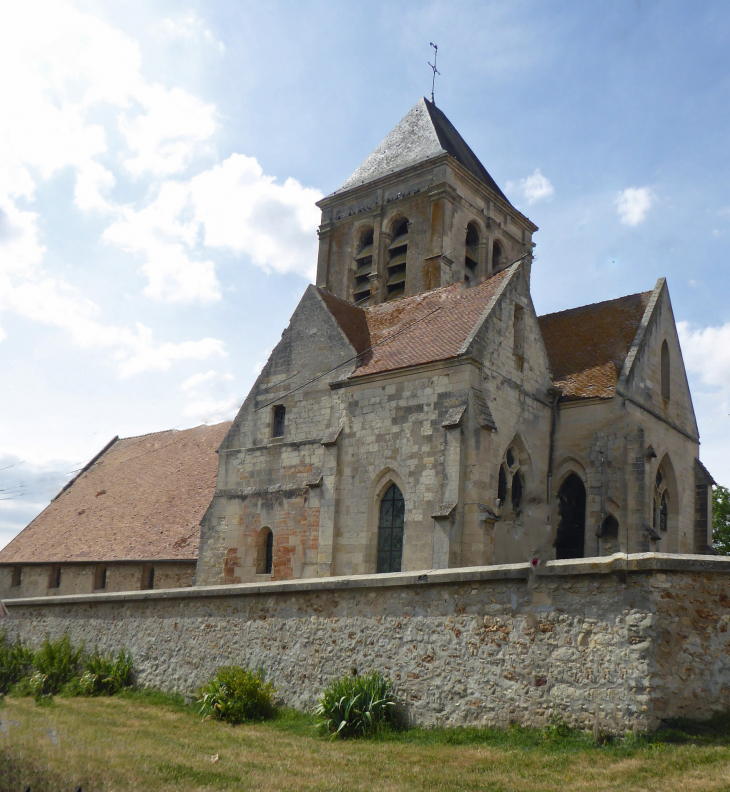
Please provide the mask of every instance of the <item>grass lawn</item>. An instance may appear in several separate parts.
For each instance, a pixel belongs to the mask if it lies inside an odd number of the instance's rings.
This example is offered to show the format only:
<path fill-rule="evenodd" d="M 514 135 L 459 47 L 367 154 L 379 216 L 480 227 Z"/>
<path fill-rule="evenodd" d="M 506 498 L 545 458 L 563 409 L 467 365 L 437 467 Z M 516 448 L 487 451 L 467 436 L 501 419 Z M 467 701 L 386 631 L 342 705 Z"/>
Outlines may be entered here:
<path fill-rule="evenodd" d="M 689 739 L 686 732 L 669 732 L 651 742 L 630 740 L 597 747 L 591 737 L 573 734 L 559 735 L 515 728 L 509 731 L 466 729 L 428 731 L 417 729 L 376 740 L 330 741 L 315 734 L 312 717 L 287 711 L 272 723 L 232 727 L 218 722 L 201 722 L 193 709 L 162 695 L 142 692 L 109 698 L 55 698 L 50 706 L 37 706 L 31 698 L 7 697 L 0 709 L 0 790 L 74 790 L 80 785 L 85 792 L 100 790 L 180 791 L 191 790 L 471 790 L 531 790 L 548 791 L 594 790 L 730 790 L 730 735 L 726 719 L 714 730 L 697 731 Z"/>

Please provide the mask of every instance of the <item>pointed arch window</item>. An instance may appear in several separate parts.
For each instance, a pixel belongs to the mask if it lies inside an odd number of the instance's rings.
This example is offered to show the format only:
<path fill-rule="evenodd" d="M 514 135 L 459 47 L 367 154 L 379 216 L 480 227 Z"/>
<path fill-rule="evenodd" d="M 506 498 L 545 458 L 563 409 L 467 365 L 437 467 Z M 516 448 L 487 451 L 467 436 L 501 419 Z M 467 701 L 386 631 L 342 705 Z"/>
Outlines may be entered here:
<path fill-rule="evenodd" d="M 511 446 L 507 451 L 498 473 L 498 507 L 504 512 L 505 504 L 510 503 L 515 516 L 519 516 L 521 511 L 524 492 L 525 480 L 517 450 Z"/>
<path fill-rule="evenodd" d="M 666 472 L 663 464 L 658 468 L 655 480 L 654 494 L 653 501 L 653 526 L 655 530 L 668 532 L 670 504 L 670 494 L 668 491 L 668 482 Z"/>
<path fill-rule="evenodd" d="M 480 240 L 479 231 L 477 225 L 472 222 L 467 225 L 465 247 L 466 245 L 465 256 L 464 279 L 467 283 L 476 277 L 478 262 L 478 247 Z"/>
<path fill-rule="evenodd" d="M 399 487 L 392 483 L 381 500 L 379 512 L 377 562 L 377 573 L 401 572 L 404 526 L 405 501 Z"/>
<path fill-rule="evenodd" d="M 256 572 L 258 574 L 271 574 L 273 567 L 273 533 L 270 528 L 264 527 L 261 531 L 258 541 Z"/>
<path fill-rule="evenodd" d="M 370 284 L 370 278 L 373 273 L 374 249 L 374 232 L 372 228 L 367 228 L 361 233 L 358 245 L 358 252 L 355 257 L 354 298 L 354 303 L 361 303 L 368 299 L 371 291 Z"/>
<path fill-rule="evenodd" d="M 386 278 L 387 300 L 396 299 L 405 295 L 407 255 L 409 238 L 409 223 L 407 219 L 403 219 L 396 224 L 393 230 L 393 237 L 388 249 L 387 280 Z"/>
<path fill-rule="evenodd" d="M 496 270 L 504 265 L 506 262 L 503 245 L 499 240 L 495 239 L 492 246 L 492 270 Z"/>

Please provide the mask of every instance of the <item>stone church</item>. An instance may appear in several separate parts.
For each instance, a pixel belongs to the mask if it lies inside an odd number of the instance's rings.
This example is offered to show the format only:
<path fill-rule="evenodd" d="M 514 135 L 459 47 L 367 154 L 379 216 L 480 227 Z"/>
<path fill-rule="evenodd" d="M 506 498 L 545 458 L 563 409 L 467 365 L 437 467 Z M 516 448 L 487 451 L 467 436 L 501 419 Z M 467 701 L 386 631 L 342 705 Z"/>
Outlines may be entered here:
<path fill-rule="evenodd" d="M 711 477 L 699 460 L 699 436 L 665 279 L 648 291 L 537 318 L 529 291 L 535 225 L 510 202 L 447 118 L 433 103 L 422 98 L 338 191 L 322 199 L 316 285 L 310 285 L 233 423 L 112 441 L 0 555 L 0 598 L 398 572 L 609 555 L 618 552 L 711 553 Z"/>
<path fill-rule="evenodd" d="M 434 104 L 423 98 L 340 188 L 322 200 L 316 284 L 308 287 L 274 350 L 220 446 L 217 489 L 202 523 L 196 585 L 435 569 L 649 551 L 680 553 L 711 553 L 711 477 L 699 461 L 699 437 L 666 282 L 661 278 L 651 290 L 537 318 L 529 289 L 535 224 L 515 209 L 449 120 Z"/>

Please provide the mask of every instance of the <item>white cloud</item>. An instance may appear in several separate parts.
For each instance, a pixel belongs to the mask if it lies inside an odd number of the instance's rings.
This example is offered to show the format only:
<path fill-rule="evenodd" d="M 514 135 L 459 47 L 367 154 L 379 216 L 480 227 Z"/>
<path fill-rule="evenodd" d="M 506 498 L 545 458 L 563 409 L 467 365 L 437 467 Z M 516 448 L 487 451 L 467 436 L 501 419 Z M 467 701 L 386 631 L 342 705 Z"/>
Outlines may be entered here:
<path fill-rule="evenodd" d="M 517 182 L 507 182 L 507 188 L 508 192 L 513 192 L 520 193 L 529 204 L 552 197 L 555 191 L 553 186 L 549 179 L 542 174 L 538 167 L 533 174 Z"/>
<path fill-rule="evenodd" d="M 621 222 L 626 225 L 633 226 L 639 225 L 645 218 L 648 211 L 653 204 L 655 199 L 653 193 L 650 188 L 646 187 L 640 188 L 628 188 L 620 192 L 617 197 L 615 203 Z"/>
<path fill-rule="evenodd" d="M 695 328 L 686 322 L 678 322 L 677 327 L 681 343 L 686 368 L 699 376 L 703 384 L 720 389 L 730 398 L 730 322 L 718 327 Z"/>
<path fill-rule="evenodd" d="M 211 31 L 205 27 L 203 20 L 192 12 L 175 19 L 166 18 L 160 24 L 161 31 L 169 38 L 190 41 L 202 39 L 207 43 L 216 47 L 220 53 L 225 53 L 225 45 L 215 37 Z"/>
<path fill-rule="evenodd" d="M 191 400 L 182 413 L 183 417 L 191 419 L 198 423 L 207 423 L 218 422 L 232 418 L 240 408 L 241 398 L 232 388 L 234 378 L 230 373 L 220 374 L 214 370 L 210 370 L 205 373 L 199 373 L 192 376 L 183 382 L 180 387 L 187 392 Z"/>

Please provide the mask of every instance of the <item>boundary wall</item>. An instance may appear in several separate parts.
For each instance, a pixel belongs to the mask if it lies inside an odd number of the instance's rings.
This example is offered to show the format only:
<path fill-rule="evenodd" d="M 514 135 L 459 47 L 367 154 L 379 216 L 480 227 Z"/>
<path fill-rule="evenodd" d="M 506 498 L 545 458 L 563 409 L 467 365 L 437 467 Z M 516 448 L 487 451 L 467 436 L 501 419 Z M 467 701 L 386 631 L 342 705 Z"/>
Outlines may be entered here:
<path fill-rule="evenodd" d="M 312 707 L 325 684 L 341 675 L 378 669 L 392 679 L 409 722 L 427 725 L 544 725 L 554 712 L 573 725 L 619 732 L 657 727 L 663 718 L 682 716 L 704 719 L 716 711 L 730 711 L 730 557 L 652 554 L 616 555 L 610 557 L 550 562 L 533 569 L 530 563 L 423 572 L 163 590 L 5 600 L 0 629 L 37 647 L 46 636 L 59 637 L 68 631 L 74 643 L 114 651 L 124 647 L 132 652 L 139 684 L 191 694 L 224 664 L 264 666 L 285 704 L 302 709 Z"/>

